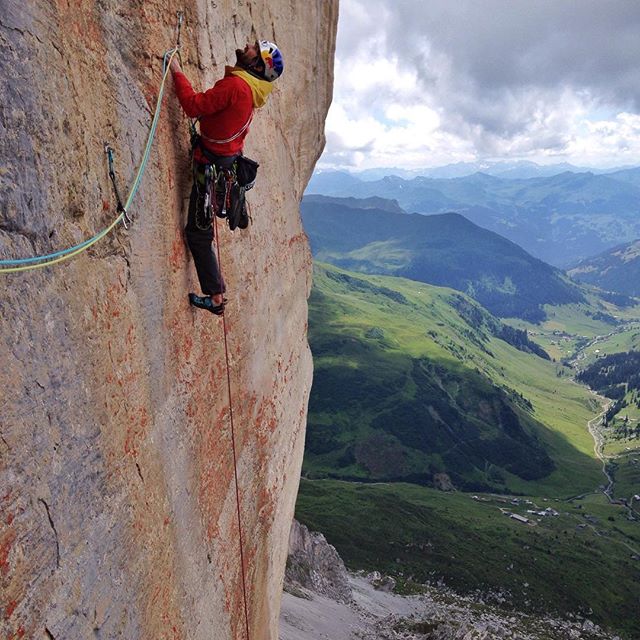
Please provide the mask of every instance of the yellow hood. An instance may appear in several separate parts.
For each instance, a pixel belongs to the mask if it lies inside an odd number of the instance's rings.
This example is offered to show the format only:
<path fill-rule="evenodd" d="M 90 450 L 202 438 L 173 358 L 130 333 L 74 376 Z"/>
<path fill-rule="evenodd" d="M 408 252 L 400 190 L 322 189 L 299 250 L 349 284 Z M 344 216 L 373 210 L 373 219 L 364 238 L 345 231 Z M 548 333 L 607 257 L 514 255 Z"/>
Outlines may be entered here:
<path fill-rule="evenodd" d="M 273 88 L 273 84 L 265 80 L 256 77 L 244 70 L 236 68 L 233 68 L 230 73 L 243 79 L 250 87 L 252 91 L 254 108 L 260 108 L 264 106 Z"/>

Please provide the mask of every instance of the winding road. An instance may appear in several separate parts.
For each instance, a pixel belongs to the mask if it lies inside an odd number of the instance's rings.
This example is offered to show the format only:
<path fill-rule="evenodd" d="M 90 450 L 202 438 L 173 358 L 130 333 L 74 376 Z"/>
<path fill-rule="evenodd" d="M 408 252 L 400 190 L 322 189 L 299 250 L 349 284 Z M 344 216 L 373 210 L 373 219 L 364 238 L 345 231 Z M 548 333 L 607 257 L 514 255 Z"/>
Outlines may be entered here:
<path fill-rule="evenodd" d="M 594 451 L 597 458 L 601 461 L 603 473 L 607 479 L 608 485 L 602 490 L 609 502 L 613 502 L 612 492 L 614 484 L 614 480 L 607 468 L 607 458 L 603 452 L 604 446 L 604 437 L 598 428 L 602 421 L 603 416 L 605 415 L 612 403 L 609 399 L 603 406 L 603 411 L 587 423 L 588 429 L 594 440 Z"/>

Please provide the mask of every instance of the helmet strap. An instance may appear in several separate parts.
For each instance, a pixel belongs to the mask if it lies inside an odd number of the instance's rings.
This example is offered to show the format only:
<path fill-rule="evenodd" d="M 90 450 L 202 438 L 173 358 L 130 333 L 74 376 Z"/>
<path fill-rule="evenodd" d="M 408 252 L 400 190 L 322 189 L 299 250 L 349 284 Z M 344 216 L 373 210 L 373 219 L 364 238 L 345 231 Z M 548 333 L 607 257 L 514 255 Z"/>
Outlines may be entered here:
<path fill-rule="evenodd" d="M 239 65 L 246 71 L 252 75 L 258 78 L 263 80 L 265 79 L 264 74 L 265 65 L 260 60 L 257 64 L 251 65 Z"/>

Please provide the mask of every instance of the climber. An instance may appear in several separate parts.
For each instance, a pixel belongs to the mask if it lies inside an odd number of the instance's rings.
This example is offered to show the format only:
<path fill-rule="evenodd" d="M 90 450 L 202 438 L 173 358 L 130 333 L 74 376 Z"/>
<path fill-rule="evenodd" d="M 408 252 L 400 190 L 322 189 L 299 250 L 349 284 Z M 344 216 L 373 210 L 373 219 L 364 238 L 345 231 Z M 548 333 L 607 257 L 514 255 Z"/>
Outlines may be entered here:
<path fill-rule="evenodd" d="M 210 208 L 209 180 L 223 170 L 231 169 L 236 159 L 242 154 L 243 146 L 255 109 L 264 106 L 272 89 L 271 83 L 281 75 L 284 67 L 281 52 L 274 43 L 263 40 L 236 50 L 236 66 L 226 67 L 224 78 L 216 82 L 213 87 L 203 93 L 196 93 L 182 70 L 176 56 L 170 64 L 177 97 L 187 117 L 200 119 L 200 131 L 193 153 L 193 169 L 194 181 L 190 197 L 187 225 L 185 229 L 187 241 L 193 257 L 203 297 L 190 292 L 189 299 L 192 305 L 221 316 L 224 311 L 225 285 L 212 249 L 213 229 L 211 216 L 198 214 Z"/>

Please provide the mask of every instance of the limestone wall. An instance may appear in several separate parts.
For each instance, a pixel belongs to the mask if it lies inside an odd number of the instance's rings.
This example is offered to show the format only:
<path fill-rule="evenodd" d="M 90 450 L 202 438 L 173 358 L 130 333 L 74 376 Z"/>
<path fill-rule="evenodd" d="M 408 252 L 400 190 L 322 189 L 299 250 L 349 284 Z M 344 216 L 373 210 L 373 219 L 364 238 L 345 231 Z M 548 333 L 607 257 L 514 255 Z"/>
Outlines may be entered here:
<path fill-rule="evenodd" d="M 198 286 L 182 234 L 190 185 L 187 127 L 169 82 L 157 137 L 142 185 L 132 206 L 133 229 L 119 228 L 76 259 L 44 269 L 0 277 L 0 638 L 95 638 L 219 640 L 245 637 L 222 321 L 188 306 L 187 293 Z M 323 125 L 331 94 L 338 0 L 285 1 L 187 0 L 183 6 L 164 0 L 2 0 L 0 14 L 0 259 L 52 252 L 88 238 L 115 218 L 114 200 L 106 170 L 103 140 L 112 142 L 121 191 L 128 191 L 141 158 L 161 77 L 161 55 L 175 40 L 176 9 L 185 9 L 186 23 L 182 33 L 184 69 L 195 85 L 205 89 L 220 77 L 235 48 L 260 36 L 277 41 L 288 65 L 267 106 L 255 117 L 244 152 L 261 163 L 258 183 L 249 196 L 253 222 L 247 231 L 220 229 L 222 265 L 229 289 L 226 314 L 252 639 L 275 639 L 287 544 L 299 478 L 312 365 L 305 332 L 312 261 L 298 213 L 299 200 L 323 145 Z"/>

